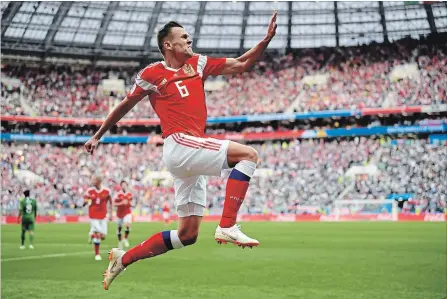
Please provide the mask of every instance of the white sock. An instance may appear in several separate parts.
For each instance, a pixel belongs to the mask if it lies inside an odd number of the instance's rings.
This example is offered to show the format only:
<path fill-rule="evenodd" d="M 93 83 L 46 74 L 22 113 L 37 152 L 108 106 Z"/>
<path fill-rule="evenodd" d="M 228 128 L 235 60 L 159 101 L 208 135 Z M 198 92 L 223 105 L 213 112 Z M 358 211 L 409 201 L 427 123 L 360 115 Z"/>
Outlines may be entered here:
<path fill-rule="evenodd" d="M 179 249 L 184 247 L 184 246 L 180 240 L 178 236 L 178 231 L 176 230 L 171 230 L 170 232 L 170 236 L 171 242 L 173 249 Z"/>
<path fill-rule="evenodd" d="M 253 176 L 256 169 L 257 164 L 254 162 L 246 160 L 241 160 L 243 161 L 238 162 L 234 168 L 235 169 L 251 178 Z"/>

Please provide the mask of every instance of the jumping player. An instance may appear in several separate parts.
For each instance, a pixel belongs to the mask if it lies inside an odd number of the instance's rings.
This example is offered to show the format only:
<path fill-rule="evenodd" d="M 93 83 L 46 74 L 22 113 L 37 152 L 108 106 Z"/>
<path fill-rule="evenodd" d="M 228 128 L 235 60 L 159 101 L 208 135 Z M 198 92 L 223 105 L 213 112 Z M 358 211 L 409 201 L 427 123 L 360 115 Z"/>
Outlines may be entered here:
<path fill-rule="evenodd" d="M 21 244 L 20 249 L 25 249 L 25 232 L 27 231 L 29 235 L 29 249 L 34 249 L 34 232 L 35 220 L 37 216 L 37 203 L 35 199 L 30 198 L 30 190 L 25 190 L 24 193 L 24 198 L 21 199 L 19 205 L 19 211 L 17 221 L 19 223 L 21 218 Z"/>
<path fill-rule="evenodd" d="M 164 25 L 157 33 L 158 48 L 164 57 L 163 61 L 151 64 L 138 73 L 135 83 L 126 97 L 108 116 L 98 131 L 85 145 L 86 150 L 92 155 L 101 137 L 140 101 L 147 95 L 161 122 L 162 135 L 164 139 L 163 158 L 165 165 L 174 177 L 175 205 L 179 218 L 177 230 L 159 232 L 140 244 L 125 252 L 117 248 L 111 250 L 109 256 L 109 266 L 104 275 L 103 287 L 107 290 L 115 277 L 131 264 L 139 260 L 156 256 L 171 250 L 194 244 L 197 239 L 200 225 L 206 206 L 206 176 L 219 176 L 222 169 L 232 168 L 226 188 L 225 202 L 221 220 L 215 231 L 214 239 L 220 243 L 230 242 L 243 246 L 257 246 L 260 242 L 245 235 L 236 223 L 237 213 L 245 197 L 250 180 L 256 169 L 258 154 L 253 148 L 227 140 L 219 140 L 211 138 L 204 138 L 204 134 L 207 117 L 204 82 L 208 76 L 238 74 L 249 70 L 264 51 L 276 33 L 276 19 L 277 14 L 275 10 L 269 24 L 266 36 L 259 44 L 238 58 L 213 58 L 192 53 L 192 39 L 181 25 L 172 21 Z"/>
<path fill-rule="evenodd" d="M 120 184 L 121 189 L 114 200 L 114 204 L 117 208 L 117 234 L 119 243 L 118 248 L 129 247 L 129 243 L 128 238 L 130 232 L 130 228 L 132 220 L 131 205 L 132 207 L 132 194 L 128 190 L 128 185 L 126 181 L 122 181 Z M 123 240 L 122 236 L 122 229 L 124 225 L 126 229 Z"/>
<path fill-rule="evenodd" d="M 101 187 L 101 178 L 98 176 L 94 176 L 92 179 L 92 183 L 93 187 L 89 187 L 84 194 L 84 206 L 89 204 L 90 231 L 89 233 L 93 241 L 94 245 L 95 256 L 95 260 L 102 260 L 99 249 L 100 247 L 101 240 L 104 240 L 107 234 L 107 204 L 109 201 L 109 212 L 110 222 L 112 219 L 112 203 L 109 189 Z"/>

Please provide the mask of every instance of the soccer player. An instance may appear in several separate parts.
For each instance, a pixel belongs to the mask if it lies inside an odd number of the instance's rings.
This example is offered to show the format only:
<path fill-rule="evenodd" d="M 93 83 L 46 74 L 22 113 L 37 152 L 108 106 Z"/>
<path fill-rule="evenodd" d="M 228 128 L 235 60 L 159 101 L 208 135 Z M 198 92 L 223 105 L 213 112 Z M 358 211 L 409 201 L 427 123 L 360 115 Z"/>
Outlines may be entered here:
<path fill-rule="evenodd" d="M 243 233 L 236 221 L 238 211 L 245 197 L 249 184 L 257 165 L 258 155 L 254 148 L 227 140 L 219 140 L 211 138 L 204 138 L 204 134 L 207 117 L 204 82 L 208 76 L 238 74 L 249 70 L 264 51 L 276 33 L 276 12 L 272 16 L 265 38 L 257 45 L 238 58 L 213 58 L 192 53 L 192 41 L 189 35 L 179 23 L 172 21 L 164 25 L 157 33 L 158 47 L 165 60 L 149 65 L 138 73 L 135 83 L 126 97 L 108 116 L 98 131 L 85 145 L 86 150 L 93 155 L 101 137 L 140 101 L 147 96 L 160 120 L 164 140 L 163 159 L 167 168 L 174 177 L 175 205 L 179 217 L 177 230 L 159 232 L 140 244 L 125 252 L 117 248 L 111 250 L 109 256 L 109 266 L 104 275 L 103 287 L 107 290 L 115 277 L 131 264 L 139 260 L 163 254 L 171 250 L 194 244 L 197 239 L 206 204 L 206 176 L 219 176 L 222 169 L 233 168 L 227 183 L 224 207 L 220 223 L 216 229 L 214 237 L 217 242 L 222 243 L 230 242 L 241 246 L 257 246 L 259 242 Z"/>
<path fill-rule="evenodd" d="M 21 199 L 19 205 L 19 211 L 17 221 L 20 222 L 21 217 L 21 244 L 20 248 L 21 250 L 25 249 L 25 232 L 27 231 L 29 235 L 29 249 L 34 249 L 33 243 L 34 241 L 34 227 L 37 214 L 37 203 L 35 199 L 30 198 L 30 192 L 31 191 L 27 190 L 23 193 L 25 197 Z"/>
<path fill-rule="evenodd" d="M 129 247 L 129 243 L 128 238 L 130 232 L 130 228 L 132 220 L 131 208 L 132 202 L 132 194 L 128 190 L 128 184 L 125 180 L 120 183 L 121 190 L 117 195 L 114 201 L 114 206 L 117 206 L 117 234 L 119 242 L 118 246 L 122 249 L 124 247 Z M 126 228 L 123 240 L 122 236 L 122 230 L 123 224 Z"/>
<path fill-rule="evenodd" d="M 162 214 L 165 225 L 168 225 L 170 222 L 170 209 L 169 204 L 166 200 L 163 204 L 163 210 Z"/>
<path fill-rule="evenodd" d="M 84 194 L 84 202 L 83 206 L 89 205 L 90 231 L 90 235 L 93 240 L 94 246 L 95 256 L 95 260 L 102 260 L 101 256 L 99 252 L 101 240 L 104 240 L 107 234 L 107 204 L 109 201 L 109 212 L 110 222 L 112 219 L 112 203 L 109 189 L 101 187 L 101 178 L 98 176 L 94 176 L 92 179 L 92 183 L 93 187 L 89 187 Z"/>

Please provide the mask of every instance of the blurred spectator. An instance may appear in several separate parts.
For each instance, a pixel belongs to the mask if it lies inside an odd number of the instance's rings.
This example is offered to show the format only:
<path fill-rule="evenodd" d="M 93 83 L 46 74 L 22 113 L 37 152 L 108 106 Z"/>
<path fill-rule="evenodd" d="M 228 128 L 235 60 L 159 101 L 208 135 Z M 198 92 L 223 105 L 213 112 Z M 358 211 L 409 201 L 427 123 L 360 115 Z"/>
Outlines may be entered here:
<path fill-rule="evenodd" d="M 221 78 L 227 82 L 222 90 L 207 92 L 208 116 L 220 116 L 282 112 L 290 109 L 298 112 L 326 110 L 445 104 L 447 97 L 447 45 L 426 45 L 422 42 L 416 43 L 412 40 L 404 40 L 388 45 L 372 45 L 365 47 L 358 47 L 334 49 L 306 50 L 280 57 L 267 57 L 256 65 L 251 71 L 235 76 Z M 2 77 L 18 79 L 22 82 L 22 97 L 30 107 L 26 113 L 18 98 L 19 94 L 7 88 L 2 79 L 2 113 L 11 115 L 35 113 L 40 116 L 99 117 L 104 117 L 126 95 L 122 94 L 105 94 L 98 86 L 102 80 L 112 76 L 124 80 L 127 90 L 133 84 L 138 68 L 123 68 L 112 71 L 98 68 L 73 66 L 48 66 L 39 68 L 5 65 L 2 69 Z M 156 117 L 148 100 L 144 99 L 126 117 L 131 118 Z M 418 65 L 415 76 L 400 79 L 391 77 L 391 72 L 396 68 L 411 63 Z M 326 79 L 320 84 L 305 82 L 304 77 L 322 74 Z"/>
<path fill-rule="evenodd" d="M 439 211 L 445 207 L 447 184 L 447 153 L 445 145 L 434 145 L 420 139 L 403 141 L 394 145 L 382 139 L 378 140 L 370 138 L 356 138 L 352 140 L 331 141 L 319 140 L 296 140 L 288 142 L 268 142 L 254 146 L 259 153 L 260 161 L 256 176 L 252 179 L 245 203 L 242 207 L 242 213 L 294 213 L 297 206 L 314 206 L 322 208 L 329 206 L 347 187 L 355 185 L 345 198 L 362 199 L 382 199 L 393 193 L 411 193 L 414 197 L 408 203 L 422 211 Z M 134 145 L 102 144 L 92 157 L 87 155 L 81 146 L 62 148 L 54 145 L 20 144 L 2 144 L 2 205 L 4 211 L 17 211 L 17 196 L 24 188 L 32 186 L 43 209 L 73 209 L 81 207 L 83 191 L 90 185 L 90 179 L 93 174 L 101 174 L 104 178 L 104 185 L 114 189 L 122 179 L 127 179 L 138 200 L 138 210 L 143 213 L 152 213 L 158 211 L 165 199 L 173 205 L 174 196 L 172 185 L 169 179 L 155 179 L 150 176 L 156 172 L 165 170 L 161 157 L 163 148 L 145 144 Z M 224 203 L 226 174 L 221 177 L 210 177 L 208 181 L 208 204 L 210 213 L 219 214 Z M 376 164 L 380 172 L 377 176 L 360 175 L 351 179 L 345 175 L 347 170 L 356 165 L 367 165 Z"/>

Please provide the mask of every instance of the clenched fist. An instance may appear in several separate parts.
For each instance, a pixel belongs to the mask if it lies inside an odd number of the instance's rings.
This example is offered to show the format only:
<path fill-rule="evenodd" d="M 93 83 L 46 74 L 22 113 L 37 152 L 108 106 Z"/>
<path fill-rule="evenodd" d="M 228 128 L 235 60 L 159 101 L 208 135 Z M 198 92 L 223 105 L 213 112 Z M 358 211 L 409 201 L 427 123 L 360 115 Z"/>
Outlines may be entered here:
<path fill-rule="evenodd" d="M 93 155 L 94 151 L 97 147 L 99 142 L 99 140 L 94 137 L 92 137 L 85 143 L 84 147 L 89 154 Z"/>

